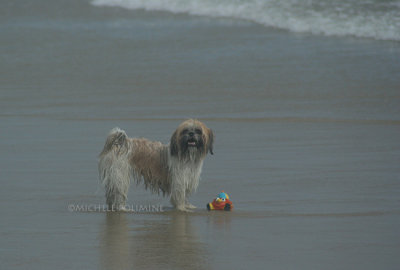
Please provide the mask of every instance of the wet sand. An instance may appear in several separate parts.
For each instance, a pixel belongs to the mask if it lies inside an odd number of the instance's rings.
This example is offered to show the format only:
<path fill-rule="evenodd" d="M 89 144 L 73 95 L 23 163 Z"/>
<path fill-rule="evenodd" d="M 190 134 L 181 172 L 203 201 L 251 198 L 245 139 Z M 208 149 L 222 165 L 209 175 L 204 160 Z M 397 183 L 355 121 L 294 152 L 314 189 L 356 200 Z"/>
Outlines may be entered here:
<path fill-rule="evenodd" d="M 0 117 L 1 227 L 0 258 L 4 269 L 353 269 L 396 269 L 399 264 L 400 186 L 400 103 L 398 86 L 400 82 L 400 43 L 351 38 L 329 37 L 290 33 L 267 28 L 244 21 L 100 8 L 77 2 L 61 2 L 65 12 L 58 11 L 45 17 L 38 8 L 29 16 L 15 7 L 0 27 Z M 113 213 L 101 211 L 69 211 L 69 205 L 100 205 L 104 203 L 103 192 L 97 181 L 97 158 L 109 130 L 116 126 L 125 129 L 129 136 L 145 137 L 167 143 L 172 133 L 182 120 L 191 117 L 199 118 L 215 131 L 215 156 L 207 156 L 199 188 L 191 201 L 199 208 L 193 213 L 179 213 L 171 209 L 167 198 L 158 197 L 133 184 L 129 196 L 130 205 L 163 205 L 164 212 L 153 213 Z M 233 213 L 207 212 L 204 206 L 222 189 L 229 194 L 235 205 Z"/>

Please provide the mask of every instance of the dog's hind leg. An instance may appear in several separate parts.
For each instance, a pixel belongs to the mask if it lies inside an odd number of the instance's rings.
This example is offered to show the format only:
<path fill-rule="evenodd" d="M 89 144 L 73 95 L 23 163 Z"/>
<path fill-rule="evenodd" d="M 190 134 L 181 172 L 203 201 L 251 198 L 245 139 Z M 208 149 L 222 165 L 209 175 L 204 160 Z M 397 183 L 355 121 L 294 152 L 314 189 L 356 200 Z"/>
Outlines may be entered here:
<path fill-rule="evenodd" d="M 114 128 L 108 136 L 103 150 L 100 155 L 99 164 L 99 175 L 101 182 L 105 189 L 106 200 L 109 210 L 114 210 L 116 211 L 125 210 L 126 202 L 132 171 L 129 161 L 129 157 L 130 153 L 129 148 L 129 142 L 126 133 L 118 128 Z"/>

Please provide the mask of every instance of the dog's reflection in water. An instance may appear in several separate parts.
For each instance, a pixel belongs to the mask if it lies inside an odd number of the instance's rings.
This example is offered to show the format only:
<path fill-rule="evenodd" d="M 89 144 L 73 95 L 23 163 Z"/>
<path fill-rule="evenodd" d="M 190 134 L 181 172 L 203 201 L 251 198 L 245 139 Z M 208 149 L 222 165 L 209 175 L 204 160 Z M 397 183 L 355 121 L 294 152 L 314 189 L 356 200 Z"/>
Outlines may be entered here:
<path fill-rule="evenodd" d="M 101 232 L 101 261 L 102 269 L 107 269 L 111 270 L 116 269 L 207 269 L 208 261 L 205 247 L 199 240 L 191 224 L 191 216 L 173 210 L 171 213 L 151 217 L 146 215 L 134 216 L 124 213 L 113 212 L 107 213 L 104 228 Z"/>

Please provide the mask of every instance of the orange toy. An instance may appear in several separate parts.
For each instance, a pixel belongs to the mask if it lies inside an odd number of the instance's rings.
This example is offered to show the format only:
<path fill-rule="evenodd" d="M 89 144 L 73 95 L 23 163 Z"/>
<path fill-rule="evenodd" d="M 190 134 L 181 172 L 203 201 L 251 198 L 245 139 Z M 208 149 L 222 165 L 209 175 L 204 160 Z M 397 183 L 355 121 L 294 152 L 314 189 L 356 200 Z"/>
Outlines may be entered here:
<path fill-rule="evenodd" d="M 232 201 L 230 201 L 228 194 L 226 194 L 223 190 L 222 192 L 218 194 L 216 198 L 210 203 L 207 204 L 207 208 L 209 211 L 212 210 L 221 210 L 230 211 L 233 209 L 233 205 Z"/>

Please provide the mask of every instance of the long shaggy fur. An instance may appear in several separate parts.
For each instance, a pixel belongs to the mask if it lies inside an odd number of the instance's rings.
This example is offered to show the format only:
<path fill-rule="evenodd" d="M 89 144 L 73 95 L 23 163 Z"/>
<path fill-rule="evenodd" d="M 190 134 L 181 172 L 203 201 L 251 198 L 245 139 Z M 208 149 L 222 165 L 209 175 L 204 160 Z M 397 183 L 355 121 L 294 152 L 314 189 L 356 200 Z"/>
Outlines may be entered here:
<path fill-rule="evenodd" d="M 209 151 L 213 155 L 213 132 L 200 121 L 191 119 L 182 123 L 172 135 L 170 144 L 166 145 L 143 138 L 129 138 L 123 129 L 115 128 L 111 130 L 106 140 L 103 150 L 100 154 L 99 165 L 99 173 L 100 179 L 105 189 L 106 201 L 109 208 L 115 210 L 124 210 L 131 179 L 139 183 L 143 182 L 146 188 L 156 193 L 170 196 L 171 202 L 177 209 L 185 211 L 193 207 L 188 201 L 188 197 L 198 186 L 204 158 Z"/>

